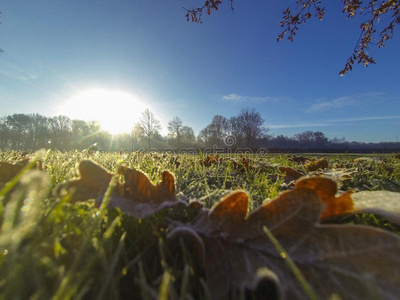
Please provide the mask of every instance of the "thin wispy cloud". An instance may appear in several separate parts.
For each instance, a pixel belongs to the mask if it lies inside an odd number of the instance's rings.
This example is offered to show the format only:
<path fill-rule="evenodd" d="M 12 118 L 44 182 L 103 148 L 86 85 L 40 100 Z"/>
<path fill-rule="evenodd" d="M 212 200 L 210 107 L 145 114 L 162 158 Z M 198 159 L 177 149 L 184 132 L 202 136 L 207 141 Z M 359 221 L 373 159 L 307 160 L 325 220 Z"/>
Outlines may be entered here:
<path fill-rule="evenodd" d="M 2 70 L 0 70 L 0 75 L 2 75 L 11 79 L 24 81 L 25 80 L 33 80 L 37 78 L 39 74 L 32 72 L 28 71 L 21 68 L 14 64 L 9 63 L 4 65 Z"/>
<path fill-rule="evenodd" d="M 274 124 L 265 126 L 271 129 L 279 129 L 296 128 L 317 127 L 332 126 L 346 122 L 357 122 L 368 121 L 387 120 L 400 119 L 400 115 L 394 115 L 390 116 L 379 116 L 359 117 L 343 119 L 335 119 L 327 120 L 322 122 L 308 123 L 296 123 L 278 124 Z"/>
<path fill-rule="evenodd" d="M 333 124 L 323 123 L 301 123 L 297 124 L 274 124 L 266 126 L 271 129 L 280 129 L 292 128 L 296 128 L 315 127 L 330 126 Z"/>
<path fill-rule="evenodd" d="M 285 97 L 271 97 L 273 96 L 259 97 L 247 96 L 239 95 L 235 93 L 231 93 L 231 94 L 223 96 L 222 99 L 226 101 L 239 102 L 269 102 L 282 100 Z"/>
<path fill-rule="evenodd" d="M 357 103 L 357 99 L 356 99 L 352 96 L 344 96 L 328 101 L 324 101 L 315 103 L 310 106 L 306 111 L 307 112 L 313 112 L 328 111 L 334 109 L 340 109 L 346 107 L 355 105 Z"/>
<path fill-rule="evenodd" d="M 305 110 L 309 113 L 316 112 L 320 112 L 327 111 L 338 110 L 349 107 L 356 106 L 371 100 L 380 100 L 384 94 L 379 92 L 367 92 L 369 93 L 364 93 L 339 97 L 331 100 L 322 99 L 317 101 Z"/>
<path fill-rule="evenodd" d="M 391 116 L 377 116 L 352 118 L 342 119 L 338 119 L 327 121 L 328 122 L 332 122 L 336 123 L 341 122 L 356 122 L 363 121 L 380 120 L 399 119 L 400 119 L 400 115 L 395 115 Z"/>

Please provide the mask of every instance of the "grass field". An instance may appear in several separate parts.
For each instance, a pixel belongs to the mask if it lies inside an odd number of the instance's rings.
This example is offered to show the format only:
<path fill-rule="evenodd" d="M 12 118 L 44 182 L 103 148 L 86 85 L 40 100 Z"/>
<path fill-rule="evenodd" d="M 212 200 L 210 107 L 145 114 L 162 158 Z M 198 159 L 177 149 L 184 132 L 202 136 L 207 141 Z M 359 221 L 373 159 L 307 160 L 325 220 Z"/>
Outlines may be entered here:
<path fill-rule="evenodd" d="M 0 287 L 0 299 L 212 299 L 213 292 L 207 281 L 206 275 L 195 249 L 181 240 L 171 241 L 167 237 L 172 225 L 190 223 L 197 213 L 187 210 L 165 209 L 140 219 L 123 213 L 118 209 L 97 208 L 93 199 L 83 202 L 69 203 L 69 195 L 60 196 L 55 191 L 59 184 L 79 176 L 77 166 L 81 160 L 92 160 L 114 174 L 120 165 L 142 171 L 154 183 L 159 182 L 162 171 L 169 170 L 175 177 L 176 194 L 201 202 L 206 209 L 211 208 L 217 201 L 230 192 L 238 189 L 247 191 L 250 198 L 248 210 L 252 211 L 261 205 L 264 200 L 275 198 L 282 192 L 294 188 L 290 177 L 281 167 L 289 167 L 304 175 L 323 175 L 337 179 L 340 185 L 339 193 L 350 190 L 359 191 L 374 191 L 383 190 L 400 192 L 400 160 L 393 155 L 324 155 L 328 164 L 327 168 L 311 171 L 308 165 L 295 161 L 288 155 L 240 155 L 198 156 L 151 153 L 105 153 L 85 151 L 66 152 L 50 151 L 42 154 L 40 159 L 18 173 L 13 174 L 13 179 L 1 182 Z M 351 214 L 330 219 L 331 223 L 351 223 L 373 226 L 398 235 L 400 230 L 399 226 L 373 214 Z M 14 164 L 26 158 L 26 154 L 13 151 L 0 152 L 0 161 Z M 265 299 L 265 295 L 254 289 L 230 294 L 230 298 Z M 7 178 L 4 165 L 0 170 L 0 178 Z M 303 155 L 310 159 L 321 159 L 320 155 Z"/>

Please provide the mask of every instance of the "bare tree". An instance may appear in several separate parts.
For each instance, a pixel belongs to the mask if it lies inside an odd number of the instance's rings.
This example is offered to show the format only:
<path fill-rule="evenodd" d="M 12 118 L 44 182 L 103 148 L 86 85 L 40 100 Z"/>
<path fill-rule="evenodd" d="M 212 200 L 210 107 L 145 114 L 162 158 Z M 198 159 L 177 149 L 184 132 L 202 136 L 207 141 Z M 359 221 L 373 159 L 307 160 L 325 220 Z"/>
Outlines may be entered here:
<path fill-rule="evenodd" d="M 242 140 L 243 140 L 243 132 L 242 128 L 241 119 L 237 116 L 232 116 L 234 117 L 230 117 L 228 121 L 228 133 L 235 138 L 236 142 L 236 146 L 240 145 Z"/>
<path fill-rule="evenodd" d="M 193 145 L 195 142 L 196 141 L 194 132 L 192 128 L 188 126 L 183 126 L 182 131 L 182 140 L 183 140 L 185 144 L 189 145 Z"/>
<path fill-rule="evenodd" d="M 0 118 L 0 147 L 1 149 L 5 149 L 9 147 L 9 142 L 11 138 L 11 131 L 7 124 L 6 118 L 5 117 L 1 117 L 3 118 Z"/>
<path fill-rule="evenodd" d="M 168 124 L 169 137 L 175 140 L 177 146 L 179 147 L 181 142 L 181 138 L 183 133 L 183 123 L 179 117 L 174 117 Z"/>
<path fill-rule="evenodd" d="M 89 137 L 90 133 L 90 128 L 86 121 L 80 120 L 72 120 L 71 124 L 72 138 L 73 147 L 76 148 L 83 146 L 83 142 Z"/>
<path fill-rule="evenodd" d="M 146 136 L 148 143 L 148 148 L 151 149 L 151 139 L 161 130 L 161 126 L 159 120 L 157 120 L 152 112 L 147 108 L 142 114 L 142 116 L 139 122 L 145 136 Z"/>
<path fill-rule="evenodd" d="M 18 150 L 22 148 L 26 148 L 28 139 L 30 123 L 31 123 L 31 119 L 29 115 L 23 114 L 14 114 L 6 117 L 7 118 L 6 123 L 10 129 L 11 133 L 12 142 L 14 146 L 14 149 Z"/>
<path fill-rule="evenodd" d="M 132 147 L 132 149 L 139 149 L 141 146 L 144 136 L 144 132 L 140 124 L 138 123 L 136 123 L 133 128 L 131 132 L 131 140 L 133 144 Z"/>
<path fill-rule="evenodd" d="M 71 132 L 71 119 L 66 116 L 59 115 L 50 119 L 50 129 L 52 136 L 53 141 L 55 144 L 54 146 L 60 149 L 65 149 L 66 147 L 67 142 L 69 141 L 68 136 Z"/>
<path fill-rule="evenodd" d="M 268 130 L 263 126 L 265 120 L 261 116 L 259 112 L 254 109 L 244 108 L 241 112 L 238 117 L 238 121 L 242 130 L 243 137 L 246 141 L 247 147 L 253 147 L 256 140 L 262 138 Z"/>
<path fill-rule="evenodd" d="M 197 138 L 199 143 L 201 144 L 208 145 L 210 141 L 211 135 L 211 131 L 208 124 L 208 126 L 200 131 Z"/>
<path fill-rule="evenodd" d="M 323 133 L 319 131 L 315 132 L 311 131 L 304 131 L 304 132 L 296 134 L 294 139 L 298 140 L 300 146 L 307 149 L 322 149 L 326 147 L 329 141 L 327 137 Z"/>
<path fill-rule="evenodd" d="M 212 120 L 208 127 L 209 127 L 210 135 L 210 140 L 213 144 L 218 145 L 223 145 L 223 140 L 227 133 L 228 126 L 228 122 L 226 118 L 226 117 L 219 115 L 215 115 Z"/>
<path fill-rule="evenodd" d="M 37 114 L 32 114 L 30 115 L 31 119 L 31 122 L 29 130 L 29 134 L 30 136 L 32 149 L 37 149 L 48 146 L 47 145 L 50 133 L 49 130 L 49 123 L 48 118 L 36 113 Z"/>

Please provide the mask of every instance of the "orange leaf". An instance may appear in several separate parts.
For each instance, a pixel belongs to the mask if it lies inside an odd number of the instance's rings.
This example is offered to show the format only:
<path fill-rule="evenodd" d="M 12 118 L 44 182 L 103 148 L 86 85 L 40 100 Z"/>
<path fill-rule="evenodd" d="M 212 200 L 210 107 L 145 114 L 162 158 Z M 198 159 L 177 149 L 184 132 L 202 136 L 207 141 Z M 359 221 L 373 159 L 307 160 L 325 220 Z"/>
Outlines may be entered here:
<path fill-rule="evenodd" d="M 23 159 L 13 164 L 8 162 L 0 162 L 0 184 L 4 184 L 11 180 L 14 177 L 29 163 L 29 159 Z M 36 167 L 38 169 L 42 169 L 40 161 Z"/>
<path fill-rule="evenodd" d="M 307 171 L 314 171 L 322 169 L 325 169 L 329 167 L 328 162 L 326 159 L 327 158 L 321 158 L 317 160 L 310 161 L 307 163 L 306 163 L 304 167 L 305 167 Z"/>
<path fill-rule="evenodd" d="M 116 187 L 110 196 L 109 207 L 119 207 L 124 212 L 139 218 L 144 218 L 157 212 L 165 208 L 174 207 L 174 206 L 192 209 L 197 212 L 202 209 L 202 204 L 196 201 L 191 202 L 184 196 L 177 197 L 175 191 L 174 176 L 166 170 L 162 174 L 162 181 L 156 185 L 152 184 L 146 175 L 139 171 L 121 166 L 120 174 L 124 176 L 125 183 L 117 183 Z M 70 202 L 83 201 L 90 199 L 95 199 L 99 207 L 113 175 L 103 168 L 91 161 L 87 160 L 81 162 L 79 166 L 80 178 L 75 180 L 71 180 L 59 185 L 56 191 L 60 194 L 63 189 L 71 192 L 70 197 Z"/>
<path fill-rule="evenodd" d="M 351 197 L 352 192 L 347 192 L 343 194 L 338 197 L 335 196 L 337 192 L 337 183 L 327 178 L 321 177 L 313 177 L 311 178 L 306 178 L 298 181 L 295 186 L 295 190 L 298 189 L 306 189 L 313 190 L 321 199 L 327 206 L 323 212 L 320 218 L 324 219 L 338 215 L 348 213 L 353 211 L 354 207 L 353 201 Z"/>
<path fill-rule="evenodd" d="M 241 191 L 233 192 L 218 202 L 210 212 L 204 212 L 196 217 L 190 225 L 178 225 L 170 233 L 176 240 L 182 232 L 182 238 L 192 237 L 188 241 L 196 241 L 196 248 L 204 260 L 204 266 L 208 287 L 214 299 L 232 299 L 236 295 L 242 295 L 248 291 L 263 291 L 264 298 L 283 299 L 308 299 L 297 279 L 286 265 L 284 260 L 263 232 L 263 226 L 268 227 L 300 270 L 307 281 L 313 288 L 319 299 L 327 299 L 336 293 L 341 299 L 374 299 L 381 296 L 387 299 L 397 299 L 400 292 L 400 272 L 392 272 L 400 267 L 400 236 L 376 228 L 353 225 L 333 225 L 319 223 L 321 212 L 339 199 L 335 197 L 336 183 L 326 178 L 307 178 L 299 181 L 294 190 L 282 193 L 279 197 L 263 205 L 247 215 L 247 195 Z M 263 278 L 260 274 L 270 274 Z"/>
<path fill-rule="evenodd" d="M 285 181 L 294 181 L 305 175 L 299 171 L 289 167 L 279 167 L 279 171 L 283 173 L 285 173 Z"/>

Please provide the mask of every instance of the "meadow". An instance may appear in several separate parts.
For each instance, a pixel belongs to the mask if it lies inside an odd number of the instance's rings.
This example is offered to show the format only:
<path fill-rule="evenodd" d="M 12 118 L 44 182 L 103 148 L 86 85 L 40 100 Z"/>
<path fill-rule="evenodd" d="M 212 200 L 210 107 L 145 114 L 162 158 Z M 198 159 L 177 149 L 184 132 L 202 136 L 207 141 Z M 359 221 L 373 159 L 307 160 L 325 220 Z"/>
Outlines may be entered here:
<path fill-rule="evenodd" d="M 341 208 L 319 218 L 325 206 L 318 207 L 320 202 L 351 201 L 347 191 L 360 192 L 386 191 L 400 194 L 400 158 L 394 154 L 370 155 L 325 154 L 299 155 L 273 154 L 251 155 L 183 155 L 159 153 L 104 153 L 87 150 L 63 152 L 51 150 L 34 154 L 12 151 L 0 151 L 0 226 L 0 299 L 290 299 L 348 299 L 352 297 L 368 299 L 394 299 L 399 292 L 399 273 L 400 226 L 395 217 L 389 219 L 383 214 Z M 301 251 L 292 250 L 300 246 L 301 232 L 293 232 L 284 227 L 285 219 L 276 226 L 261 223 L 261 212 L 275 221 L 281 218 L 282 210 L 291 211 L 303 197 L 311 200 L 291 213 L 297 216 L 291 225 L 305 232 L 309 225 L 300 221 L 317 212 L 311 233 L 317 233 L 314 240 L 301 244 Z M 337 245 L 341 260 L 331 261 L 321 258 L 319 266 L 308 267 L 308 255 L 318 256 L 321 251 L 327 251 L 320 257 L 337 255 L 333 247 L 317 244 L 326 237 L 346 244 Z M 359 275 L 333 270 L 332 264 L 349 264 Z M 314 187 L 314 181 L 305 181 L 299 178 L 331 178 Z M 318 267 L 326 277 L 323 285 L 313 274 Z M 142 199 L 154 200 L 148 208 Z M 367 267 L 365 275 L 359 265 Z M 268 205 L 271 211 L 261 210 Z M 376 280 L 386 273 L 385 279 Z M 145 173 L 152 184 L 146 182 Z M 390 267 L 396 271 L 389 274 Z M 278 197 L 280 201 L 269 201 Z"/>

